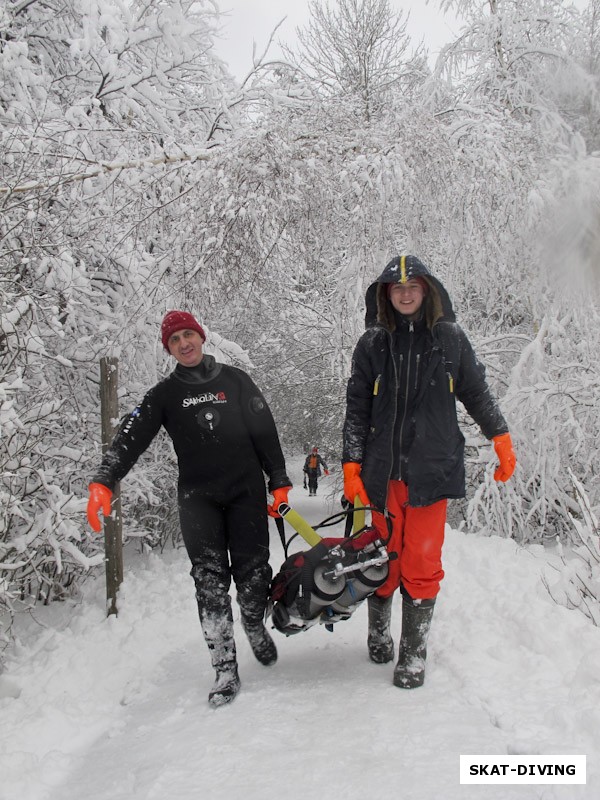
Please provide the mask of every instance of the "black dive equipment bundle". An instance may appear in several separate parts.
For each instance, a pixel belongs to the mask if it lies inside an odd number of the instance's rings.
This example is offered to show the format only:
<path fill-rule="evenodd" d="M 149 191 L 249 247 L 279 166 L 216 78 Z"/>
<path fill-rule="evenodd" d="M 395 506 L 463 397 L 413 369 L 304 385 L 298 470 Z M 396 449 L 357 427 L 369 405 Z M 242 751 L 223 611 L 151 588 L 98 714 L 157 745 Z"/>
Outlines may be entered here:
<path fill-rule="evenodd" d="M 323 521 L 318 527 L 335 524 L 339 519 L 349 514 L 354 514 L 354 533 L 343 538 L 322 538 L 299 514 L 286 504 L 281 504 L 277 511 L 311 547 L 310 550 L 288 555 L 288 546 L 292 539 L 286 542 L 281 519 L 277 520 L 286 558 L 271 584 L 267 615 L 271 615 L 273 626 L 283 634 L 290 635 L 306 630 L 316 624 L 324 624 L 329 630 L 333 630 L 333 623 L 348 619 L 362 602 L 386 581 L 388 576 L 390 560 L 396 557 L 396 553 L 388 553 L 385 542 L 374 527 L 364 525 L 364 510 L 359 504 Z"/>

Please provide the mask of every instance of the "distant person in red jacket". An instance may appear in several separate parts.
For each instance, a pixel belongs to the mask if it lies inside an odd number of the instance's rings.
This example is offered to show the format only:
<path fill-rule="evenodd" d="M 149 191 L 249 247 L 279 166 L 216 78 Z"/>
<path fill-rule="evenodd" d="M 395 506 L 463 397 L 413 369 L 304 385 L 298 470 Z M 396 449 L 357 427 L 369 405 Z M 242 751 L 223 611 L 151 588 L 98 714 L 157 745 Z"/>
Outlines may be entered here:
<path fill-rule="evenodd" d="M 308 481 L 309 496 L 315 496 L 317 493 L 318 483 L 318 479 L 321 475 L 321 466 L 326 477 L 330 474 L 327 465 L 319 453 L 315 445 L 307 457 L 303 469 L 305 476 L 305 484 L 304 488 L 306 488 L 306 481 Z"/>
<path fill-rule="evenodd" d="M 208 701 L 214 707 L 230 702 L 240 689 L 229 587 L 234 579 L 242 624 L 256 658 L 267 667 L 277 660 L 277 649 L 263 622 L 272 572 L 269 562 L 268 513 L 277 517 L 275 509 L 287 499 L 291 486 L 273 417 L 264 397 L 249 376 L 240 369 L 218 363 L 202 351 L 206 338 L 203 328 L 188 311 L 171 311 L 163 319 L 161 330 L 162 346 L 178 361 L 174 371 L 148 391 L 141 403 L 126 417 L 89 486 L 88 519 L 93 531 L 100 531 L 99 509 L 108 516 L 115 485 L 123 479 L 163 426 L 172 439 L 179 463 L 178 498 L 182 536 L 191 562 L 201 626 L 217 677 Z M 273 502 L 268 508 L 264 474 L 268 476 Z"/>

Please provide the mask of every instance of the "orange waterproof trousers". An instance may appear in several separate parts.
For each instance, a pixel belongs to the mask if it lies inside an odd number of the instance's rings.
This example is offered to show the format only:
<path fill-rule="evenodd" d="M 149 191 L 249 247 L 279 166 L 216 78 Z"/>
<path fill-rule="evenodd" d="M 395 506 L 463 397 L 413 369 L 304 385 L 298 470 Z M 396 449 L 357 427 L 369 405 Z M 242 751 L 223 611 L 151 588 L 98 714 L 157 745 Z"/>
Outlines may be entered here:
<path fill-rule="evenodd" d="M 375 593 L 381 597 L 388 597 L 402 584 L 404 588 L 413 599 L 431 599 L 437 595 L 444 575 L 441 558 L 445 527 L 447 507 L 447 500 L 442 500 L 425 507 L 411 507 L 408 503 L 408 488 L 404 482 L 393 480 L 388 485 L 387 508 L 392 518 L 392 534 L 387 546 L 388 552 L 397 552 L 397 559 L 389 561 L 389 574 L 387 580 Z M 372 522 L 385 541 L 389 534 L 385 517 L 382 513 L 372 512 Z"/>

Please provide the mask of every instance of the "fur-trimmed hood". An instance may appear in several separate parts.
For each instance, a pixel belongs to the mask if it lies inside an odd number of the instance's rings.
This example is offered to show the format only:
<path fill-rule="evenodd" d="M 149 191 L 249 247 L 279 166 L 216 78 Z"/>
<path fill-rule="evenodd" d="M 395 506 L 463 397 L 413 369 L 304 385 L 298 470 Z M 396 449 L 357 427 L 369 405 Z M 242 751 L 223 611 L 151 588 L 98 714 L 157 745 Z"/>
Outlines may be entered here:
<path fill-rule="evenodd" d="M 425 265 L 414 255 L 401 255 L 393 258 L 387 265 L 379 277 L 368 287 L 365 298 L 366 305 L 365 324 L 367 328 L 379 324 L 390 331 L 395 330 L 396 325 L 393 309 L 387 294 L 387 286 L 391 283 L 404 283 L 413 278 L 421 277 L 426 281 L 430 289 L 424 300 L 425 316 L 428 328 L 433 329 L 434 325 L 441 320 L 454 322 L 456 318 L 449 295 L 440 281 L 432 275 Z"/>

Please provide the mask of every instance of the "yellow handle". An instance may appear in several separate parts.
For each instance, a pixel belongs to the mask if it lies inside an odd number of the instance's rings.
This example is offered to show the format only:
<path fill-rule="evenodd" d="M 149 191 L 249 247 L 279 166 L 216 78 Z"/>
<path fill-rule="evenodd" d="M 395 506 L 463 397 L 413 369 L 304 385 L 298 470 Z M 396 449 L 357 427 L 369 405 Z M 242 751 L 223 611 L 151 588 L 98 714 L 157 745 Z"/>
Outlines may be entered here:
<path fill-rule="evenodd" d="M 354 502 L 353 527 L 353 532 L 356 533 L 364 528 L 365 524 L 365 514 L 364 507 L 358 495 L 356 495 Z"/>
<path fill-rule="evenodd" d="M 277 507 L 277 512 L 288 521 L 301 537 L 312 547 L 320 542 L 321 538 L 317 532 L 295 511 L 288 504 L 282 503 Z"/>

